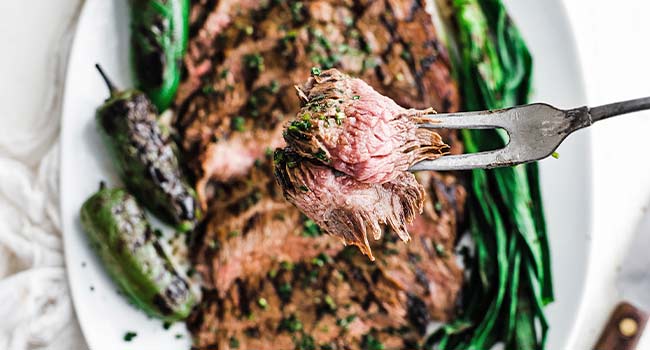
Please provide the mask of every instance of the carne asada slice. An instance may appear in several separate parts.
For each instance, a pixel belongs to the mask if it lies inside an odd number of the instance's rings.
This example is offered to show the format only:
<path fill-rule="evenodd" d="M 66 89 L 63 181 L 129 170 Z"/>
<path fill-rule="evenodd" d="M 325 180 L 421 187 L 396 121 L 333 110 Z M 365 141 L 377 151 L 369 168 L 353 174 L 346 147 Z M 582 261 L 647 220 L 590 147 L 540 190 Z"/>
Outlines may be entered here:
<path fill-rule="evenodd" d="M 417 349 L 432 320 L 446 321 L 452 318 L 462 282 L 462 272 L 453 253 L 457 211 L 462 211 L 465 197 L 464 191 L 451 176 L 432 175 L 422 180 L 428 190 L 432 191 L 425 205 L 425 213 L 418 219 L 419 227 L 413 229 L 413 243 L 406 245 L 397 240 L 386 239 L 373 245 L 377 259 L 377 263 L 370 263 L 355 249 L 348 248 L 337 254 L 321 254 L 304 262 L 277 261 L 267 266 L 265 274 L 241 277 L 225 292 L 207 292 L 202 303 L 188 321 L 188 326 L 194 335 L 195 349 L 300 349 L 300 345 L 313 344 L 316 349 L 367 349 L 367 341 L 375 341 L 389 349 Z"/>
<path fill-rule="evenodd" d="M 203 235 L 194 256 L 195 269 L 202 275 L 204 288 L 215 289 L 221 295 L 227 291 L 236 279 L 265 275 L 272 265 L 280 261 L 308 261 L 322 253 L 335 254 L 344 247 L 333 237 L 321 234 L 320 230 L 313 221 L 307 219 L 294 207 L 283 198 L 280 188 L 269 174 L 272 170 L 272 160 L 270 155 L 263 159 L 259 159 L 246 178 L 222 183 L 213 182 L 210 187 L 215 203 L 205 226 Z"/>
<path fill-rule="evenodd" d="M 368 239 L 369 234 L 375 241 L 380 239 L 386 225 L 405 242 L 410 239 L 407 227 L 423 209 L 424 190 L 412 173 L 400 172 L 398 177 L 391 181 L 381 184 L 363 183 L 350 176 L 323 165 L 312 159 L 302 157 L 288 147 L 283 150 L 277 150 L 275 154 L 275 175 L 288 201 L 295 205 L 307 216 L 313 220 L 326 232 L 341 239 L 346 244 L 355 245 L 372 260 L 374 260 Z"/>
<path fill-rule="evenodd" d="M 351 78 L 334 69 L 324 71 L 314 68 L 308 82 L 296 89 L 304 105 L 295 119 L 288 124 L 283 135 L 289 147 L 275 152 L 276 168 L 275 173 L 287 199 L 328 233 L 338 237 L 345 243 L 357 246 L 374 261 L 367 235 L 379 240 L 386 225 L 405 242 L 410 239 L 407 227 L 423 209 L 424 189 L 407 170 L 413 164 L 425 159 L 435 159 L 448 149 L 437 132 L 426 129 L 419 129 L 417 124 L 426 121 L 422 116 L 433 110 L 408 110 L 401 107 L 389 98 L 378 93 L 362 80 Z"/>
<path fill-rule="evenodd" d="M 418 124 L 429 121 L 423 115 L 434 113 L 433 109 L 419 110 L 402 108 L 389 98 L 380 94 L 362 80 L 349 77 L 334 69 L 324 71 L 314 68 L 311 76 L 303 86 L 297 88 L 299 97 L 304 104 L 294 120 L 287 124 L 284 137 L 289 147 L 302 156 L 315 159 L 364 183 L 385 183 L 393 180 L 415 163 L 427 159 L 439 158 L 449 147 L 443 143 L 439 134 L 432 130 L 418 128 Z"/>

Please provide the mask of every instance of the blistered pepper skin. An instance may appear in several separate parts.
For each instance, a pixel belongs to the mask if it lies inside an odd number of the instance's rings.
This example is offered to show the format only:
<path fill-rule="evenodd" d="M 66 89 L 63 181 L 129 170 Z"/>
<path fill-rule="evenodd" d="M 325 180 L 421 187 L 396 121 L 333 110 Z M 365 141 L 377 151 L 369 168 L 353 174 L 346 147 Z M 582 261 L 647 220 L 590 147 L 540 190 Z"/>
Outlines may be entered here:
<path fill-rule="evenodd" d="M 102 189 L 85 201 L 80 211 L 81 224 L 93 248 L 101 259 L 106 270 L 122 291 L 133 304 L 151 316 L 168 321 L 178 321 L 187 317 L 197 300 L 185 278 L 180 275 L 158 242 L 152 228 L 148 222 L 142 209 L 134 198 L 122 189 Z"/>
<path fill-rule="evenodd" d="M 193 229 L 201 214 L 194 190 L 184 181 L 170 137 L 162 132 L 157 120 L 156 109 L 144 93 L 137 90 L 117 91 L 107 79 L 111 95 L 96 111 L 96 120 L 101 134 L 121 177 L 127 188 L 144 206 L 164 221 L 175 226 L 177 230 L 185 232 Z"/>
<path fill-rule="evenodd" d="M 187 45 L 189 26 L 189 0 L 130 0 L 131 14 L 131 49 L 134 77 L 138 88 L 145 92 L 161 112 L 168 108 L 172 102 L 179 85 L 182 67 L 182 61 Z"/>

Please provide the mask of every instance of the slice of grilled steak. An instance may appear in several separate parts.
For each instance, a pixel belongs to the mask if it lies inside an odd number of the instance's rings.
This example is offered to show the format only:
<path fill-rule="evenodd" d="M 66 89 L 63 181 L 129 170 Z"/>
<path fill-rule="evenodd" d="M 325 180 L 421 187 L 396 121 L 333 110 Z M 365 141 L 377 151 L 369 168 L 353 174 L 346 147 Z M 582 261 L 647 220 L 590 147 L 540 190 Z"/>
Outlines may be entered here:
<path fill-rule="evenodd" d="M 287 199 L 313 220 L 326 232 L 341 239 L 345 243 L 357 246 L 374 261 L 368 240 L 369 235 L 376 240 L 380 239 L 384 228 L 388 227 L 406 242 L 410 239 L 407 227 L 422 210 L 424 189 L 407 170 L 413 164 L 426 159 L 436 159 L 449 148 L 435 131 L 418 128 L 418 124 L 425 121 L 424 115 L 435 112 L 431 110 L 405 109 L 386 96 L 381 95 L 360 79 L 350 77 L 334 69 L 323 71 L 315 67 L 305 85 L 295 87 L 304 105 L 294 119 L 287 124 L 283 136 L 288 145 L 285 149 L 276 151 L 276 176 Z"/>
<path fill-rule="evenodd" d="M 315 69 L 304 85 L 295 87 L 304 105 L 296 116 L 287 124 L 283 135 L 289 147 L 302 156 L 316 160 L 350 176 L 363 183 L 384 183 L 392 181 L 413 164 L 426 159 L 434 159 L 440 157 L 448 149 L 437 132 L 430 129 L 419 129 L 418 124 L 426 121 L 423 115 L 435 113 L 432 109 L 422 110 L 403 108 L 387 97 L 380 94 L 361 79 L 349 77 L 335 69 L 322 71 Z"/>
<path fill-rule="evenodd" d="M 389 228 L 401 239 L 406 242 L 410 239 L 407 227 L 422 211 L 425 192 L 412 173 L 399 172 L 397 178 L 385 183 L 367 183 L 361 182 L 350 176 L 326 166 L 315 160 L 302 157 L 288 147 L 283 150 L 277 150 L 275 154 L 275 175 L 287 199 L 315 222 L 327 233 L 339 238 L 343 243 L 357 246 L 363 254 L 374 260 L 368 237 L 379 240 L 385 228 Z"/>
<path fill-rule="evenodd" d="M 456 215 L 463 207 L 465 192 L 450 176 L 427 175 L 423 182 L 432 193 L 418 227 L 412 227 L 413 241 L 408 246 L 397 240 L 385 239 L 372 245 L 378 261 L 371 263 L 356 250 L 348 248 L 336 254 L 320 254 L 306 262 L 277 261 L 270 265 L 265 275 L 252 275 L 237 280 L 225 293 L 207 292 L 200 307 L 196 309 L 188 324 L 195 337 L 196 349 L 292 349 L 313 344 L 314 348 L 349 349 L 366 349 L 368 341 L 376 341 L 387 349 L 416 349 L 432 320 L 446 321 L 451 318 L 462 281 L 462 272 L 455 261 L 453 232 L 456 228 Z"/>
<path fill-rule="evenodd" d="M 335 254 L 344 247 L 334 238 L 323 234 L 313 221 L 307 219 L 294 207 L 282 197 L 281 190 L 269 174 L 272 170 L 272 161 L 268 155 L 264 160 L 259 160 L 246 177 L 224 183 L 213 183 L 214 196 L 212 210 L 205 225 L 204 232 L 193 257 L 196 270 L 203 276 L 204 288 L 214 289 L 222 296 L 237 279 L 265 275 L 273 265 L 280 261 L 298 261 L 309 260 L 321 253 Z"/>

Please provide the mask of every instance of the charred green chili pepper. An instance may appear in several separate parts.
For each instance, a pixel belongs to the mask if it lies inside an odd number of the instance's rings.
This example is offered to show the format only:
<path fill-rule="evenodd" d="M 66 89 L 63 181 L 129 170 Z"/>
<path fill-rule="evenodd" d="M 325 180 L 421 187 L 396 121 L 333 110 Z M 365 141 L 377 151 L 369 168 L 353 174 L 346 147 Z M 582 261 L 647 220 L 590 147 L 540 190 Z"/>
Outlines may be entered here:
<path fill-rule="evenodd" d="M 163 134 L 157 122 L 156 110 L 144 93 L 137 90 L 118 91 L 98 66 L 97 67 L 110 89 L 110 97 L 97 109 L 96 118 L 100 130 L 116 164 L 121 177 L 129 191 L 147 208 L 163 220 L 176 226 L 179 231 L 188 231 L 193 228 L 201 214 L 194 190 L 182 179 L 182 175 L 171 139 Z"/>
<path fill-rule="evenodd" d="M 161 112 L 168 108 L 171 104 L 179 84 L 182 66 L 182 61 L 187 45 L 189 26 L 189 0 L 131 0 L 131 50 L 134 74 L 137 87 L 146 93 Z"/>
<path fill-rule="evenodd" d="M 180 275 L 156 239 L 156 235 L 146 218 L 144 212 L 133 197 L 122 189 L 107 189 L 102 186 L 98 192 L 85 201 L 80 211 L 81 222 L 91 244 L 101 259 L 106 270 L 130 301 L 149 315 L 168 321 L 177 321 L 187 317 L 197 300 L 185 278 Z"/>

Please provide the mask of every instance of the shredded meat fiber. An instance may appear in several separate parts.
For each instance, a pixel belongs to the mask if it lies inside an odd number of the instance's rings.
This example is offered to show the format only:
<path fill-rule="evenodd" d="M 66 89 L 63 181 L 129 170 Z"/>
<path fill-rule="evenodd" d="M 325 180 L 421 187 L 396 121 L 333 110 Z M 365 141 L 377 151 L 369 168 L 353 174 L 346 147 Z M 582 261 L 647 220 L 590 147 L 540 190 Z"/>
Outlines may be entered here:
<path fill-rule="evenodd" d="M 442 155 L 448 148 L 437 133 L 431 130 L 418 128 L 418 123 L 426 121 L 423 116 L 434 111 L 402 108 L 389 98 L 378 93 L 362 80 L 351 78 L 335 69 L 316 71 L 302 87 L 296 87 L 300 98 L 304 104 L 294 120 L 288 123 L 283 135 L 288 145 L 285 149 L 276 151 L 276 175 L 287 199 L 328 233 L 341 239 L 344 243 L 357 246 L 373 261 L 368 235 L 379 241 L 386 225 L 405 242 L 411 239 L 407 227 L 423 209 L 424 189 L 407 170 L 411 165 L 424 159 L 434 159 Z"/>

